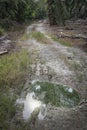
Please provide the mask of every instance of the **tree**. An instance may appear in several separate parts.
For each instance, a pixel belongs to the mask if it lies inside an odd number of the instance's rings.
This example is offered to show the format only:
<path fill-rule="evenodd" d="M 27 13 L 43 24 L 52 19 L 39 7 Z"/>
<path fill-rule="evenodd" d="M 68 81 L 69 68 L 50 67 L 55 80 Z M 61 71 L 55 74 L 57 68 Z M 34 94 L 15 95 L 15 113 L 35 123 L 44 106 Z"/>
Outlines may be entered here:
<path fill-rule="evenodd" d="M 50 23 L 50 25 L 52 25 L 56 24 L 61 25 L 65 23 L 65 20 L 73 18 L 73 19 L 84 18 L 82 17 L 87 17 L 87 0 L 47 0 L 47 10 Z"/>
<path fill-rule="evenodd" d="M 50 25 L 59 24 L 64 24 L 64 20 L 67 18 L 68 14 L 67 9 L 66 9 L 64 1 L 58 0 L 47 0 L 47 8 L 49 20 L 50 21 Z"/>
<path fill-rule="evenodd" d="M 55 0 L 47 0 L 47 10 L 48 14 L 47 12 L 49 19 L 50 25 L 52 25 L 56 24 L 55 9 Z"/>

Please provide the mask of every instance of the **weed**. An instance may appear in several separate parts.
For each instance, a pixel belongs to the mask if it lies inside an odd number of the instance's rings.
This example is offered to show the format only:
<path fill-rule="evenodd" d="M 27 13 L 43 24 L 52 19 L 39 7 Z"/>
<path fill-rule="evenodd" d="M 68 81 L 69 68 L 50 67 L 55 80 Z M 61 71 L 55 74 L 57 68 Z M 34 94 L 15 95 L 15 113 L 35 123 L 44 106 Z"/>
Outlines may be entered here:
<path fill-rule="evenodd" d="M 26 75 L 28 65 L 30 64 L 29 58 L 27 52 L 24 50 L 21 51 L 16 53 L 13 53 L 0 58 L 0 89 L 4 87 L 5 85 L 5 87 L 8 86 L 10 87 L 12 84 L 13 83 L 16 81 L 18 81 L 19 78 L 25 75 Z"/>
<path fill-rule="evenodd" d="M 31 37 L 35 39 L 39 42 L 43 43 L 48 44 L 49 42 L 48 38 L 42 33 L 38 31 L 34 31 L 31 33 Z"/>
<path fill-rule="evenodd" d="M 64 39 L 58 39 L 57 37 L 53 36 L 51 36 L 52 40 L 53 40 L 60 43 L 61 44 L 65 46 L 71 46 L 69 47 L 73 46 L 71 44 L 71 42 L 63 40 Z"/>
<path fill-rule="evenodd" d="M 0 93 L 0 127 L 2 130 L 6 130 L 10 127 L 9 126 L 11 120 L 14 116 L 16 111 L 14 103 L 14 100 L 10 98 L 4 94 Z"/>
<path fill-rule="evenodd" d="M 31 59 L 30 61 L 29 56 L 26 50 L 21 50 L 20 52 L 16 52 L 6 55 L 2 57 L 0 57 L 0 129 L 5 130 L 11 129 L 10 128 L 12 119 L 15 117 L 16 109 L 15 103 L 17 95 L 17 94 L 19 95 L 20 94 L 25 82 L 26 82 L 26 76 L 29 70 L 29 67 L 31 63 Z M 15 123 L 13 128 L 17 130 L 16 125 Z M 19 128 L 18 129 L 18 130 L 22 130 L 21 124 Z M 13 90 L 14 93 L 12 95 L 10 91 L 11 90 Z M 19 123 L 17 126 L 18 127 Z"/>
<path fill-rule="evenodd" d="M 44 34 L 38 31 L 34 31 L 31 33 L 31 37 L 36 39 L 38 41 L 43 41 L 45 38 Z"/>

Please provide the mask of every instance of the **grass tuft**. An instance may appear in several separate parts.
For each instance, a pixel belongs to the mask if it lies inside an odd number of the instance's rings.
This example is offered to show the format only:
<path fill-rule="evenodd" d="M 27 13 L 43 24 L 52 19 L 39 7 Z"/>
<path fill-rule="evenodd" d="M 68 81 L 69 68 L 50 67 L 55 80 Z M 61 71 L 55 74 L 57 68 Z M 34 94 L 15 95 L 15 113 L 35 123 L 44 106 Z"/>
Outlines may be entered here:
<path fill-rule="evenodd" d="M 22 40 L 26 40 L 27 39 L 32 38 L 36 40 L 41 43 L 48 44 L 49 43 L 49 39 L 48 41 L 47 37 L 44 37 L 46 36 L 42 33 L 38 31 L 32 31 L 31 33 L 27 34 L 22 37 Z"/>
<path fill-rule="evenodd" d="M 71 47 L 72 46 L 71 42 L 63 40 L 64 39 L 59 39 L 54 36 L 51 37 L 52 39 L 53 40 L 60 43 L 62 45 Z"/>
<path fill-rule="evenodd" d="M 50 103 L 55 106 L 58 107 L 66 107 L 70 108 L 74 106 L 78 105 L 79 101 L 80 101 L 80 97 L 78 93 L 78 92 L 73 89 L 72 90 L 72 92 L 68 92 L 70 91 L 68 90 L 72 88 L 69 88 L 69 87 L 58 84 L 55 84 L 47 82 L 38 82 L 34 85 L 40 85 L 41 87 L 41 89 L 37 91 L 35 88 L 35 86 L 31 86 L 31 91 L 34 91 L 36 94 L 40 99 L 41 100 L 45 102 L 46 104 Z M 43 96 L 41 98 L 41 93 L 45 93 L 44 98 L 42 98 Z"/>
<path fill-rule="evenodd" d="M 6 55 L 0 58 L 0 89 L 3 89 L 3 87 L 9 87 L 16 82 L 18 82 L 18 80 L 26 75 L 28 65 L 29 65 L 31 61 L 30 62 L 29 57 L 26 51 L 27 50 L 21 50 L 20 52 L 16 52 L 11 54 Z"/>
<path fill-rule="evenodd" d="M 46 39 L 43 33 L 42 33 L 38 31 L 34 31 L 31 33 L 31 37 L 36 39 L 38 41 L 42 41 Z"/>
<path fill-rule="evenodd" d="M 31 36 L 31 37 L 35 39 L 39 42 L 46 44 L 50 43 L 49 42 L 48 38 L 42 33 L 38 31 L 34 31 L 30 34 Z"/>

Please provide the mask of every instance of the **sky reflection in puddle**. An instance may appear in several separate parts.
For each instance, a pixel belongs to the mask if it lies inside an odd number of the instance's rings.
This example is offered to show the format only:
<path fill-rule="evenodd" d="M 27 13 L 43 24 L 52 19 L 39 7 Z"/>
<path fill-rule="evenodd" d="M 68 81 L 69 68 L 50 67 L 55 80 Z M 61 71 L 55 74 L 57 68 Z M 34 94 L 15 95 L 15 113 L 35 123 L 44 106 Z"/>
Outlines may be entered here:
<path fill-rule="evenodd" d="M 38 99 L 34 99 L 37 97 L 35 97 L 35 93 L 33 91 L 32 93 L 28 93 L 26 97 L 26 99 L 24 103 L 23 117 L 25 119 L 29 119 L 27 118 L 31 117 L 31 115 L 35 110 L 36 109 L 40 109 L 40 111 L 38 115 L 39 120 L 40 119 L 43 119 L 44 117 L 44 113 L 42 113 L 43 111 L 44 108 L 45 110 L 45 105 L 40 101 Z"/>
<path fill-rule="evenodd" d="M 47 107 L 46 109 L 46 104 L 50 103 L 50 104 L 55 106 L 58 107 L 73 107 L 77 105 L 78 105 L 78 104 L 80 100 L 78 93 L 73 89 L 66 86 L 65 86 L 54 84 L 47 82 L 40 82 L 37 80 L 35 80 L 31 82 L 30 91 L 31 92 L 27 94 L 25 99 L 17 99 L 16 103 L 19 104 L 24 104 L 23 114 L 23 118 L 26 120 L 32 117 L 32 114 L 34 114 L 39 118 L 37 119 L 43 120 L 46 115 L 47 109 L 46 111 Z"/>

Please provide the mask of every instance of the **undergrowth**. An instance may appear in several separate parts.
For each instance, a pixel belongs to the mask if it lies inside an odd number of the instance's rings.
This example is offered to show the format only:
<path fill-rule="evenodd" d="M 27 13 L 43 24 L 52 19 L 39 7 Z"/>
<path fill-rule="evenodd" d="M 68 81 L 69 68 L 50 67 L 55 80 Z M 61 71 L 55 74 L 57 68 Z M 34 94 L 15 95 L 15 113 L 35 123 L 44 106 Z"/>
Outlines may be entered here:
<path fill-rule="evenodd" d="M 31 65 L 31 59 L 30 61 L 29 56 L 26 50 L 20 50 L 22 51 L 13 53 L 0 57 L 0 129 L 2 130 L 6 130 L 10 129 L 12 119 L 15 117 L 16 109 L 15 103 L 17 94 L 21 93 L 22 89 L 23 88 L 26 81 L 26 77 L 28 73 L 29 67 L 30 63 Z M 16 126 L 15 124 L 14 129 L 16 128 L 17 130 Z M 18 130 L 20 130 L 20 129 L 19 127 Z M 21 128 L 21 125 L 20 126 Z M 21 129 L 22 130 L 22 127 Z"/>
<path fill-rule="evenodd" d="M 30 62 L 27 52 L 25 50 L 21 50 L 23 51 L 13 53 L 8 55 L 4 55 L 6 56 L 0 58 L 0 90 L 3 86 L 7 87 L 6 86 L 10 87 L 12 84 L 13 83 L 19 79 L 21 77 L 25 75 L 26 75 L 28 65 L 29 65 L 31 61 Z"/>

